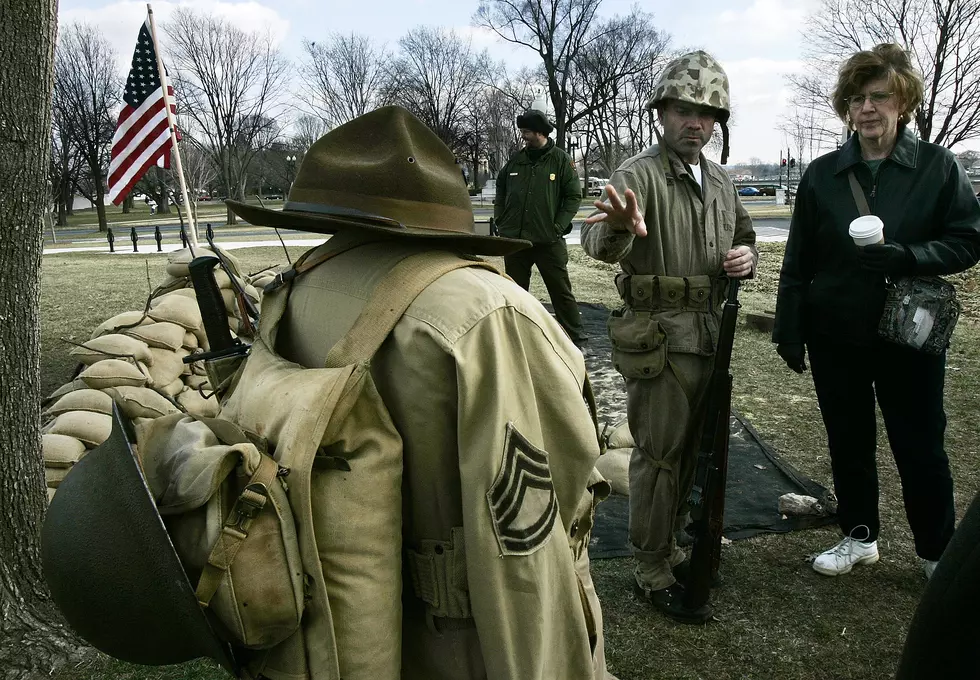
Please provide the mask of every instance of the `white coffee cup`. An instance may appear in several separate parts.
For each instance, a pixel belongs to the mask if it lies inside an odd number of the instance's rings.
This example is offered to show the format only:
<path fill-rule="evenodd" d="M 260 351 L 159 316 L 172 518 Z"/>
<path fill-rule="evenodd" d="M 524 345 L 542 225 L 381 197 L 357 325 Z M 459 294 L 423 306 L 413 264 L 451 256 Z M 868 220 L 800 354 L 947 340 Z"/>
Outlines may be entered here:
<path fill-rule="evenodd" d="M 861 247 L 884 242 L 883 229 L 883 223 L 881 219 L 874 215 L 866 215 L 857 218 L 850 223 L 849 230 L 849 234 L 852 238 L 857 246 Z"/>

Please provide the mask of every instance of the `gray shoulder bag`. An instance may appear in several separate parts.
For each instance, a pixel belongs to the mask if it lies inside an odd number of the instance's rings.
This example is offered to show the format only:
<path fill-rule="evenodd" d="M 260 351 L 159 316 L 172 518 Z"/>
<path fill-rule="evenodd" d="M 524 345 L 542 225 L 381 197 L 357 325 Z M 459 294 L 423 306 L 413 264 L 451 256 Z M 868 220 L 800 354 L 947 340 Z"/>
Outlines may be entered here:
<path fill-rule="evenodd" d="M 892 279 L 886 276 L 886 299 L 883 313 L 878 326 L 878 335 L 888 341 L 917 350 L 938 355 L 947 349 L 961 309 L 954 287 L 948 282 L 937 276 L 905 276 Z M 849 172 L 848 177 L 856 205 L 861 216 L 871 214 L 865 195 L 853 172 Z"/>

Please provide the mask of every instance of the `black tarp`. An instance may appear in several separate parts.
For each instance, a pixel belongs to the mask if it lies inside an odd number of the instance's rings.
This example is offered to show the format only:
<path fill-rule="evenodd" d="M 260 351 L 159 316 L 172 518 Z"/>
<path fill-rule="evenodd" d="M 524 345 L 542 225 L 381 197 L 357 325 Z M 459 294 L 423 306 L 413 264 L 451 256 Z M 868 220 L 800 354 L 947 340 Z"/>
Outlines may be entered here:
<path fill-rule="evenodd" d="M 823 500 L 828 493 L 824 487 L 804 476 L 780 458 L 741 415 L 732 411 L 724 536 L 733 541 L 766 532 L 776 533 L 827 525 L 836 522 L 835 516 L 797 516 L 784 518 L 778 511 L 778 498 L 785 493 L 807 495 Z M 615 425 L 625 419 L 625 383 L 611 365 L 611 348 L 606 330 L 606 321 L 610 310 L 604 306 L 579 302 L 584 328 L 589 337 L 586 365 L 596 396 L 600 423 L 607 422 Z M 630 555 L 628 540 L 628 498 L 614 493 L 598 506 L 596 521 L 590 545 L 590 556 L 597 559 Z"/>

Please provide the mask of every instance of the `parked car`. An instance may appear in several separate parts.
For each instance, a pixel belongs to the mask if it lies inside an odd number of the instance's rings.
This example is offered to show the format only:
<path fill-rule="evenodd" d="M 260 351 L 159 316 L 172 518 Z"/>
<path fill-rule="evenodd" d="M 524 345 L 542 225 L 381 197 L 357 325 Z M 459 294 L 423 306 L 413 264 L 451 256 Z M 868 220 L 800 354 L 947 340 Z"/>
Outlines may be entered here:
<path fill-rule="evenodd" d="M 741 196 L 759 196 L 762 192 L 758 188 L 747 186 L 748 187 L 743 187 L 738 190 L 738 194 Z"/>

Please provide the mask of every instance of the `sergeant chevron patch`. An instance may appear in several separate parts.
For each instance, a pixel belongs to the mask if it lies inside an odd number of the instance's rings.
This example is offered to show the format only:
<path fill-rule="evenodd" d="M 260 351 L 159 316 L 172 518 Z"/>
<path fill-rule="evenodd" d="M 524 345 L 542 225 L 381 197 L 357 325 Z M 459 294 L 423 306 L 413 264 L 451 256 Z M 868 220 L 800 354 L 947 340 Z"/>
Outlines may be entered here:
<path fill-rule="evenodd" d="M 550 536 L 559 510 L 548 463 L 548 453 L 532 445 L 525 437 L 518 432 L 513 423 L 508 423 L 502 463 L 497 478 L 487 493 L 489 508 L 499 546 L 504 555 L 530 555 L 543 546 Z"/>

